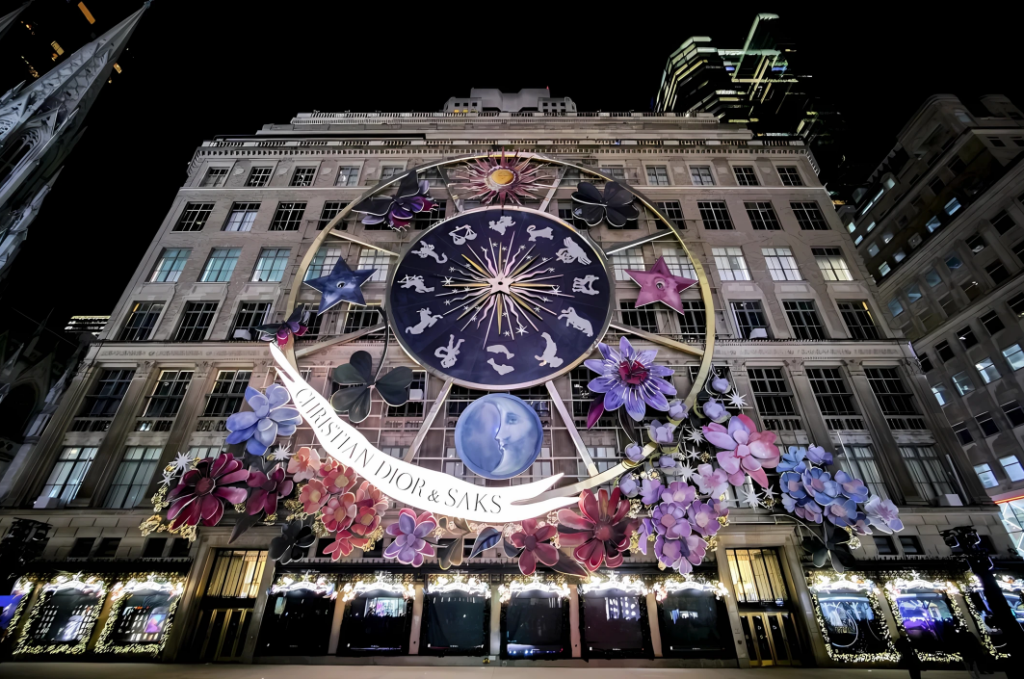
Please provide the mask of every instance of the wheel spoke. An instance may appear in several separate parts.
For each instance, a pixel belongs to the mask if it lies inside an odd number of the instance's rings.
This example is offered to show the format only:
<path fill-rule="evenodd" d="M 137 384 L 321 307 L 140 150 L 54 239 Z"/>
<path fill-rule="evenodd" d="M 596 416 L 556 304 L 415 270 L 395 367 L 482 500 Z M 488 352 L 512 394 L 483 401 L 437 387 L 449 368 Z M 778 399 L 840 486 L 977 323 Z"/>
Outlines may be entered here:
<path fill-rule="evenodd" d="M 297 358 L 305 357 L 330 347 L 347 343 L 355 340 L 367 335 L 382 331 L 387 326 L 384 324 L 380 324 L 375 326 L 364 328 L 357 331 L 312 344 L 298 349 L 294 353 Z"/>
<path fill-rule="evenodd" d="M 556 409 L 561 417 L 572 440 L 591 477 L 596 477 L 599 473 L 586 445 L 575 426 L 575 424 L 557 390 L 552 380 L 545 383 Z"/>
<path fill-rule="evenodd" d="M 449 378 L 443 385 L 440 392 L 425 417 L 424 420 L 403 460 L 411 463 L 426 437 L 434 421 L 447 399 L 454 381 Z"/>
<path fill-rule="evenodd" d="M 462 201 L 457 194 L 453 191 L 451 182 L 447 170 L 444 166 L 437 166 L 436 168 L 441 176 L 447 192 L 456 208 L 456 214 L 464 212 L 464 207 Z"/>
<path fill-rule="evenodd" d="M 566 171 L 565 165 L 558 168 L 553 184 L 549 189 L 546 195 L 538 209 L 541 212 L 546 212 L 549 204 L 551 200 L 560 186 L 560 183 Z"/>
<path fill-rule="evenodd" d="M 610 327 L 624 333 L 632 334 L 640 338 L 699 357 L 703 357 L 705 353 L 703 349 L 660 335 L 648 332 L 613 322 Z"/>
<path fill-rule="evenodd" d="M 358 244 L 384 253 L 393 257 L 399 257 L 399 254 L 395 252 L 383 247 L 379 244 L 373 243 L 359 239 L 343 231 L 339 231 L 335 229 L 330 232 L 329 235 L 345 240 L 353 242 Z"/>
<path fill-rule="evenodd" d="M 667 230 L 656 232 L 635 240 L 624 243 L 618 243 L 612 244 L 610 248 L 604 249 L 606 256 L 610 256 L 660 239 L 674 234 Z"/>

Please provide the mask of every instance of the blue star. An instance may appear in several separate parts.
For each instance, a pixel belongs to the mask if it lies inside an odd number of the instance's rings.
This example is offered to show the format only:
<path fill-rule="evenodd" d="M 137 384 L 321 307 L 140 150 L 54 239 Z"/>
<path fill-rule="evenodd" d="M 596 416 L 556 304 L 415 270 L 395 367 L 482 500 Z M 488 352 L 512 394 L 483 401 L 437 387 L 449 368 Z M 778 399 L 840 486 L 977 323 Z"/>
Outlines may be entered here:
<path fill-rule="evenodd" d="M 352 271 L 343 259 L 339 258 L 329 275 L 305 281 L 305 284 L 321 292 L 321 299 L 318 313 L 322 314 L 343 300 L 353 304 L 366 305 L 360 286 L 371 276 L 375 273 L 376 269 Z"/>

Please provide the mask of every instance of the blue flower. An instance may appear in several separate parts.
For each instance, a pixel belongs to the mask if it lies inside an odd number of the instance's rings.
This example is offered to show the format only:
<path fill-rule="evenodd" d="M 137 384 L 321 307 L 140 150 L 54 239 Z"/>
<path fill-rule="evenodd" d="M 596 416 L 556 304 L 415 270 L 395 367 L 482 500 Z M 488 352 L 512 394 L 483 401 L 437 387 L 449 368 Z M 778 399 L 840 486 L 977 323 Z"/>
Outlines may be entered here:
<path fill-rule="evenodd" d="M 848 498 L 853 500 L 857 503 L 861 503 L 866 501 L 869 493 L 868 489 L 862 480 L 853 477 L 842 470 L 838 470 L 834 477 L 835 482 L 839 484 L 844 495 Z"/>
<path fill-rule="evenodd" d="M 808 468 L 804 462 L 805 454 L 801 448 L 794 446 L 790 446 L 787 453 L 783 453 L 780 462 L 777 467 L 778 472 L 782 472 L 793 471 L 801 474 Z"/>
<path fill-rule="evenodd" d="M 828 506 L 834 502 L 840 490 L 840 485 L 831 479 L 831 474 L 818 468 L 811 468 L 802 473 L 802 479 L 806 492 L 813 497 L 816 502 L 823 506 Z"/>
<path fill-rule="evenodd" d="M 729 415 L 724 406 L 713 398 L 711 398 L 701 407 L 705 416 L 713 422 L 720 423 L 729 418 Z"/>
<path fill-rule="evenodd" d="M 855 500 L 849 499 L 843 500 L 838 498 L 824 508 L 824 513 L 827 519 L 837 526 L 842 527 L 853 525 L 857 520 L 858 514 Z"/>
<path fill-rule="evenodd" d="M 625 496 L 631 498 L 636 496 L 639 492 L 639 485 L 632 474 L 626 474 L 620 479 L 619 488 Z"/>
<path fill-rule="evenodd" d="M 253 455 L 263 456 L 279 435 L 285 437 L 291 436 L 302 421 L 299 411 L 293 408 L 282 407 L 288 402 L 290 397 L 286 388 L 273 383 L 266 389 L 266 395 L 251 387 L 246 387 L 245 398 L 254 410 L 236 413 L 227 418 L 226 427 L 231 433 L 226 440 L 227 445 L 247 441 L 246 451 Z"/>
<path fill-rule="evenodd" d="M 806 458 L 815 464 L 827 466 L 833 464 L 833 457 L 831 453 L 827 452 L 820 446 L 811 446 L 807 449 Z"/>

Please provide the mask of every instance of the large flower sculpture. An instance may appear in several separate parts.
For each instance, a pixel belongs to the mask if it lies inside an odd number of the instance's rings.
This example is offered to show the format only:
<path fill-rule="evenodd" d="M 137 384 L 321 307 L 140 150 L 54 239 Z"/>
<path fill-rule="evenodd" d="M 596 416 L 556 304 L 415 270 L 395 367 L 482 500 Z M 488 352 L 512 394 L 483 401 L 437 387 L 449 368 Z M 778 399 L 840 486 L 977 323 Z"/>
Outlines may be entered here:
<path fill-rule="evenodd" d="M 569 509 L 563 509 L 558 512 L 559 528 L 559 545 L 574 548 L 573 556 L 591 572 L 595 571 L 604 563 L 610 568 L 616 568 L 624 562 L 623 552 L 628 549 L 630 539 L 639 522 L 626 518 L 630 508 L 629 501 L 622 498 L 620 490 L 616 487 L 611 494 L 601 488 L 596 495 L 588 490 L 582 491 L 578 504 L 582 517 Z"/>
<path fill-rule="evenodd" d="M 559 559 L 558 550 L 552 545 L 547 542 L 556 535 L 556 527 L 551 525 L 540 526 L 537 519 L 527 519 L 522 522 L 522 530 L 514 533 L 510 537 L 510 541 L 515 547 L 523 550 L 519 557 L 518 563 L 521 571 L 525 576 L 535 573 L 538 563 L 551 567 L 557 564 Z"/>
<path fill-rule="evenodd" d="M 395 197 L 374 197 L 366 199 L 352 208 L 354 212 L 365 214 L 362 223 L 368 225 L 374 225 L 386 222 L 389 227 L 397 231 L 403 231 L 413 219 L 415 214 L 431 210 L 436 206 L 429 196 L 429 180 L 417 181 L 416 172 L 410 172 L 400 182 Z"/>
<path fill-rule="evenodd" d="M 634 195 L 622 185 L 615 181 L 605 184 L 604 194 L 592 184 L 588 182 L 579 182 L 576 192 L 572 193 L 572 199 L 576 205 L 573 209 L 573 215 L 582 220 L 590 227 L 596 226 L 604 217 L 611 228 L 623 228 L 627 222 L 636 220 L 639 216 L 639 209 L 633 204 Z"/>
<path fill-rule="evenodd" d="M 298 337 L 304 335 L 308 329 L 310 312 L 301 306 L 294 310 L 287 320 L 279 324 L 265 324 L 257 327 L 263 341 L 276 341 L 279 346 L 285 346 L 292 336 Z"/>
<path fill-rule="evenodd" d="M 768 488 L 768 480 L 763 468 L 775 468 L 781 459 L 780 452 L 774 444 L 775 436 L 774 432 L 759 432 L 751 419 L 743 414 L 730 419 L 728 428 L 716 423 L 702 427 L 704 436 L 710 443 L 723 450 L 716 455 L 720 465 L 729 475 L 730 482 L 734 485 L 742 485 L 744 481 L 744 474 L 748 475 L 764 488 Z"/>
<path fill-rule="evenodd" d="M 501 206 L 509 202 L 519 205 L 533 192 L 545 187 L 540 184 L 540 166 L 532 163 L 526 158 L 519 158 L 518 155 L 507 156 L 503 152 L 500 157 L 477 159 L 468 164 L 456 173 L 455 179 L 460 191 L 465 193 L 465 200 L 477 200 L 485 204 L 492 204 L 496 199 Z"/>
<path fill-rule="evenodd" d="M 388 507 L 388 500 L 379 489 L 364 481 L 355 493 L 356 502 L 354 519 L 351 528 L 352 532 L 361 536 L 370 536 L 376 531 Z"/>
<path fill-rule="evenodd" d="M 602 342 L 597 346 L 604 359 L 589 359 L 584 362 L 587 367 L 600 375 L 588 384 L 588 390 L 603 395 L 600 410 L 595 416 L 593 406 L 588 417 L 588 426 L 592 426 L 605 410 L 616 410 L 623 405 L 631 418 L 638 422 L 643 420 L 647 406 L 662 411 L 668 411 L 669 404 L 666 397 L 677 394 L 675 387 L 663 378 L 673 375 L 674 370 L 653 363 L 657 350 L 636 351 L 626 337 L 621 337 L 618 352 Z"/>
<path fill-rule="evenodd" d="M 400 563 L 412 565 L 416 567 L 422 566 L 425 556 L 435 556 L 435 548 L 425 540 L 437 527 L 437 523 L 432 514 L 426 511 L 417 516 L 413 510 L 408 508 L 401 508 L 399 515 L 399 520 L 386 528 L 387 534 L 395 538 L 388 546 L 384 552 L 384 558 L 396 558 Z"/>
<path fill-rule="evenodd" d="M 278 501 L 290 495 L 294 487 L 294 483 L 291 479 L 287 479 L 285 469 L 278 465 L 267 474 L 254 467 L 250 469 L 247 485 L 254 489 L 249 496 L 247 503 L 247 512 L 251 515 L 255 515 L 264 510 L 269 517 L 277 512 Z"/>
<path fill-rule="evenodd" d="M 196 526 L 201 522 L 206 526 L 216 526 L 223 517 L 225 504 L 238 504 L 246 501 L 247 491 L 240 484 L 248 480 L 249 472 L 243 468 L 243 463 L 227 452 L 215 459 L 204 459 L 199 461 L 194 468 L 184 473 L 179 483 L 167 496 L 170 503 L 167 517 L 172 531 L 183 525 Z"/>
<path fill-rule="evenodd" d="M 266 390 L 266 395 L 251 387 L 246 387 L 245 398 L 253 410 L 236 413 L 227 418 L 226 427 L 231 433 L 225 443 L 234 444 L 247 441 L 246 451 L 253 455 L 263 456 L 278 436 L 287 437 L 291 436 L 302 421 L 301 416 L 297 409 L 285 407 L 290 398 L 287 388 L 273 383 Z"/>

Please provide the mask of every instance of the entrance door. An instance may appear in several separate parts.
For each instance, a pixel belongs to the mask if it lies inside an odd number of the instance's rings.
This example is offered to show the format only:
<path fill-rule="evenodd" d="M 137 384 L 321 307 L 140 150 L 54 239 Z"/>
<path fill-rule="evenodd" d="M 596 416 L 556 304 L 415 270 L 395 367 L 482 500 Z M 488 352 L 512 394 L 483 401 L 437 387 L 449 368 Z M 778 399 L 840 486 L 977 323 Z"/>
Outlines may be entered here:
<path fill-rule="evenodd" d="M 252 608 L 218 608 L 201 612 L 196 640 L 200 645 L 199 661 L 204 662 L 236 662 L 240 660 L 244 649 L 246 636 L 252 615 Z"/>
<path fill-rule="evenodd" d="M 740 612 L 740 616 L 751 666 L 769 666 L 778 665 L 783 666 L 800 665 L 801 654 L 798 636 L 790 613 L 785 611 L 772 611 L 768 612 Z"/>

